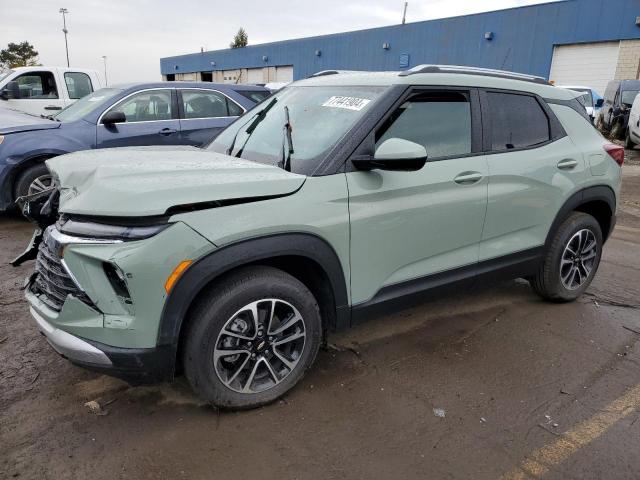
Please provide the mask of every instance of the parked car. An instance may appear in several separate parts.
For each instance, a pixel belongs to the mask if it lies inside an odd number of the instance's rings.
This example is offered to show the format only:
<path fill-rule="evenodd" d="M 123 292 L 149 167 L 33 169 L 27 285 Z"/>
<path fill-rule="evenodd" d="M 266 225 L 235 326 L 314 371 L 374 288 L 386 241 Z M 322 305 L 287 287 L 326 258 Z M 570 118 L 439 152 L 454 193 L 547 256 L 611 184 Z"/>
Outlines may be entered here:
<path fill-rule="evenodd" d="M 0 109 L 0 211 L 5 210 L 13 204 L 16 198 L 41 191 L 51 186 L 51 177 L 43 161 L 49 158 L 78 150 L 125 146 L 158 145 L 186 145 L 201 146 L 209 142 L 238 116 L 254 106 L 268 91 L 260 87 L 252 87 L 206 83 L 162 82 L 111 87 L 98 90 L 63 110 L 52 119 L 38 118 L 6 109 Z"/>
<path fill-rule="evenodd" d="M 637 145 L 640 144 L 640 95 L 637 95 L 633 103 L 630 111 L 628 125 L 625 136 L 625 148 L 632 149 Z"/>
<path fill-rule="evenodd" d="M 615 139 L 623 139 L 626 131 L 629 118 L 629 114 L 631 106 L 636 96 L 640 90 L 640 80 L 613 80 L 608 83 L 605 91 L 603 104 L 599 115 L 596 121 L 596 126 L 603 134 L 608 135 Z"/>
<path fill-rule="evenodd" d="M 47 116 L 55 114 L 79 99 L 102 87 L 101 82 L 96 70 L 59 67 L 49 67 L 38 66 L 34 67 L 20 67 L 0 73 L 0 100 L 10 108 L 20 110 L 38 116 L 43 115 Z"/>
<path fill-rule="evenodd" d="M 57 351 L 74 363 L 139 382 L 170 380 L 179 368 L 202 398 L 221 407 L 250 408 L 272 401 L 291 389 L 311 366 L 326 332 L 356 324 L 376 313 L 401 308 L 453 289 L 457 293 L 491 281 L 525 277 L 540 296 L 555 303 L 575 300 L 587 289 L 597 270 L 604 242 L 613 230 L 620 187 L 624 148 L 607 142 L 592 126 L 574 92 L 552 87 L 542 78 L 466 67 L 422 66 L 402 72 L 323 75 L 292 83 L 226 129 L 206 148 L 129 148 L 79 152 L 47 160 L 57 186 L 24 207 L 39 224 L 31 246 L 14 264 L 37 256 L 35 269 L 26 286 L 26 297 L 36 324 Z"/>
<path fill-rule="evenodd" d="M 584 86 L 566 86 L 562 85 L 557 87 L 573 90 L 582 94 L 577 98 L 584 106 L 587 113 L 592 120 L 595 121 L 596 116 L 599 112 L 602 105 L 602 101 L 599 102 L 602 98 L 597 92 L 590 87 Z"/>

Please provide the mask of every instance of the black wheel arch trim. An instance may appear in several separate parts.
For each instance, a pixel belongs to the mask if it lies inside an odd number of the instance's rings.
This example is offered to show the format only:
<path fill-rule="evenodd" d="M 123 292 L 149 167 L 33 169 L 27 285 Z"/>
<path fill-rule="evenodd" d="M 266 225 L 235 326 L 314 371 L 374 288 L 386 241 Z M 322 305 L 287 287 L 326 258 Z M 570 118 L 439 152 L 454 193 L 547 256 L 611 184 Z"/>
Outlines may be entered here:
<path fill-rule="evenodd" d="M 190 306 L 197 296 L 209 283 L 230 270 L 245 265 L 284 256 L 297 256 L 304 257 L 317 263 L 330 281 L 336 308 L 336 328 L 347 327 L 350 321 L 350 310 L 348 304 L 347 284 L 339 257 L 329 243 L 317 235 L 309 233 L 281 233 L 248 239 L 223 246 L 200 259 L 187 269 L 170 292 L 163 309 L 158 334 L 157 345 L 172 345 L 177 347 L 183 322 Z"/>
<path fill-rule="evenodd" d="M 593 201 L 603 201 L 609 206 L 611 213 L 610 227 L 607 232 L 603 231 L 604 241 L 608 238 L 615 224 L 616 206 L 616 197 L 612 188 L 605 185 L 597 185 L 580 190 L 567 199 L 556 215 L 548 232 L 545 242 L 545 248 L 550 245 L 556 232 L 561 224 L 569 215 L 573 211 L 579 208 L 580 206 Z"/>

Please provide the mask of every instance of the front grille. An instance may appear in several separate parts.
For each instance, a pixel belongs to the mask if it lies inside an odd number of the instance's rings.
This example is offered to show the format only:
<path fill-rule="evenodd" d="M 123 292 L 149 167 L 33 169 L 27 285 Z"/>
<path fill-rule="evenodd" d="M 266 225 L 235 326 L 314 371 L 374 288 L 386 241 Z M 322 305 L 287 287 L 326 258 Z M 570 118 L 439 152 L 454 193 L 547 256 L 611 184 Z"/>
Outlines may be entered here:
<path fill-rule="evenodd" d="M 64 267 L 58 252 L 59 248 L 52 239 L 50 233 L 52 226 L 45 230 L 42 241 L 39 246 L 36 262 L 36 275 L 31 288 L 33 293 L 37 295 L 47 306 L 56 311 L 60 311 L 68 295 L 70 294 L 82 301 L 91 305 L 90 299 L 76 285 Z"/>

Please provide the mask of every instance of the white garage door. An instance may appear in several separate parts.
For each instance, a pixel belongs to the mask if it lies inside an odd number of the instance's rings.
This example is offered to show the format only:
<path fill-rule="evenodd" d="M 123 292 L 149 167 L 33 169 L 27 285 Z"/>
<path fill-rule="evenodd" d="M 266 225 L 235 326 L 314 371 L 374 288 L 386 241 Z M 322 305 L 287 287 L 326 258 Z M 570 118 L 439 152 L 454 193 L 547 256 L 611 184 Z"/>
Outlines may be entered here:
<path fill-rule="evenodd" d="M 614 78 L 619 52 L 619 42 L 601 42 L 597 43 L 578 44 L 555 46 L 552 61 L 549 79 L 554 81 L 556 85 L 582 85 L 592 87 L 602 96 L 607 83 Z"/>
<path fill-rule="evenodd" d="M 264 83 L 263 74 L 263 69 L 261 68 L 252 68 L 247 70 L 247 83 L 252 84 L 259 84 Z"/>
<path fill-rule="evenodd" d="M 287 66 L 276 66 L 276 82 L 293 82 L 293 65 Z"/>

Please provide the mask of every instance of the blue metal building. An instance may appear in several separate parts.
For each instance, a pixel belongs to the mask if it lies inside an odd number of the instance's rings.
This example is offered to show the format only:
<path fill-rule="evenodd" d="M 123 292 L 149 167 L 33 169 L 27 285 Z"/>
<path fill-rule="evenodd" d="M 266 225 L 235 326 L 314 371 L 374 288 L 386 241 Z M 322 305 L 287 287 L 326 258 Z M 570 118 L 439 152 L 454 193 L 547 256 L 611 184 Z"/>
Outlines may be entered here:
<path fill-rule="evenodd" d="M 640 59 L 640 4 L 640 0 L 565 0 L 497 11 L 335 34 L 255 45 L 243 48 L 212 51 L 162 58 L 160 62 L 163 78 L 204 79 L 255 83 L 261 76 L 255 72 L 289 66 L 288 80 L 297 80 L 324 69 L 381 70 L 399 70 L 425 63 L 468 65 L 509 70 L 549 77 L 555 53 L 560 46 L 617 45 L 620 59 L 608 58 L 610 63 L 615 62 L 614 77 L 624 59 L 621 75 L 630 76 L 634 65 L 626 65 L 627 50 Z M 567 64 L 580 63 L 580 58 L 592 57 L 593 51 L 577 48 L 583 53 L 577 54 L 565 49 L 559 71 L 566 70 Z M 601 50 L 601 54 L 612 57 L 614 50 Z M 266 80 L 277 80 L 266 73 L 261 77 Z M 243 79 L 242 69 L 249 71 Z M 634 79 L 639 72 L 637 63 Z M 194 78 L 188 74 L 202 75 Z"/>

